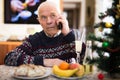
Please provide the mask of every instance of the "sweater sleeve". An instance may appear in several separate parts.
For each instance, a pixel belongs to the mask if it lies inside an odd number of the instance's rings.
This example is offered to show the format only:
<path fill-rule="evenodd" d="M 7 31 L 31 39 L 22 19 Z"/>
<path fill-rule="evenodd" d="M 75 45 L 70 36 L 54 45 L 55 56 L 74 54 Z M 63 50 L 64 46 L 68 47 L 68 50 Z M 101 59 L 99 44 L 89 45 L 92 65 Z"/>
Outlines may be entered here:
<path fill-rule="evenodd" d="M 18 66 L 22 64 L 31 64 L 29 63 L 39 65 L 43 65 L 43 58 L 41 56 L 35 55 L 37 56 L 33 55 L 32 51 L 32 47 L 29 41 L 24 41 L 22 45 L 19 46 L 7 54 L 4 60 L 5 65 L 12 66 Z"/>
<path fill-rule="evenodd" d="M 73 41 L 75 41 L 75 36 L 73 30 L 72 30 L 65 36 L 64 37 L 64 41 L 69 43 Z"/>

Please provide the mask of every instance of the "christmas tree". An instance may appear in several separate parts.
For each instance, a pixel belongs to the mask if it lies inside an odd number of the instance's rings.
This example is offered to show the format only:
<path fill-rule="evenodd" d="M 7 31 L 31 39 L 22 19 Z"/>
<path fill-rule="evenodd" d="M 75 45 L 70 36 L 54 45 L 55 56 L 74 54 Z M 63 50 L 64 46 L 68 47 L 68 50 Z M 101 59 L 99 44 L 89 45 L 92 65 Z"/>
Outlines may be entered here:
<path fill-rule="evenodd" d="M 106 72 L 111 73 L 116 73 L 120 74 L 120 0 L 113 0 L 112 4 L 113 5 L 104 12 L 100 13 L 100 15 L 98 16 L 101 21 L 93 26 L 96 30 L 96 27 L 100 32 L 104 31 L 104 29 L 110 29 L 111 31 L 109 33 L 107 32 L 104 33 L 103 37 L 97 36 L 93 33 L 93 34 L 88 35 L 87 39 L 92 41 L 93 45 L 92 43 L 92 51 L 97 53 L 98 57 L 91 58 L 89 57 L 85 60 L 90 64 L 95 64 L 98 68 L 99 69 Z M 107 17 L 111 17 L 113 20 L 113 22 L 108 21 L 108 22 L 106 21 L 105 23 L 104 19 Z"/>

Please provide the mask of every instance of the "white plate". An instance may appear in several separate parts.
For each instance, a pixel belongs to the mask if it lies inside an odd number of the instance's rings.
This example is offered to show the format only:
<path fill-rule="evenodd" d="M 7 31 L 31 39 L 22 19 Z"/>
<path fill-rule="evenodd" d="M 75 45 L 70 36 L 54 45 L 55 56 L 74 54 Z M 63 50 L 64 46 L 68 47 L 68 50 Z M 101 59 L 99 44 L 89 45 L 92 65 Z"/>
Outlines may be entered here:
<path fill-rule="evenodd" d="M 61 79 L 65 79 L 66 80 L 66 79 L 71 80 L 80 80 L 81 78 L 81 80 L 86 77 L 82 76 L 84 77 L 61 77 L 57 75 L 53 74 L 52 73 L 53 76 Z"/>
<path fill-rule="evenodd" d="M 42 76 L 33 77 L 21 76 L 13 75 L 14 78 L 26 80 L 29 79 L 27 80 L 34 79 L 38 79 L 48 77 L 51 73 L 52 72 L 48 69 L 46 69 L 46 73 Z"/>

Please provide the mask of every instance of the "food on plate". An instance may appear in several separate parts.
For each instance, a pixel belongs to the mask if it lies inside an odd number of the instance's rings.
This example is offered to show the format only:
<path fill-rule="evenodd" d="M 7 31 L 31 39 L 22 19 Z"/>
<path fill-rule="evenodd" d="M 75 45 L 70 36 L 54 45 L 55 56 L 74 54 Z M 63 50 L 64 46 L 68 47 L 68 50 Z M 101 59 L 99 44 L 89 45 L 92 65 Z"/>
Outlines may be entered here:
<path fill-rule="evenodd" d="M 73 75 L 74 73 L 78 71 L 78 68 L 70 70 L 71 69 L 65 70 L 63 70 L 58 67 L 60 66 L 54 65 L 53 68 L 53 72 L 54 74 L 59 76 L 62 77 L 69 77 Z"/>
<path fill-rule="evenodd" d="M 69 67 L 69 69 L 73 69 L 78 68 L 79 70 L 74 74 L 78 77 L 82 77 L 85 73 L 85 71 L 84 66 L 78 63 L 71 63 Z"/>
<path fill-rule="evenodd" d="M 28 69 L 27 71 L 28 67 L 26 65 L 22 65 L 20 66 L 15 69 L 15 73 L 13 74 L 17 75 L 26 76 L 27 74 Z"/>
<path fill-rule="evenodd" d="M 59 68 L 65 70 L 69 68 L 69 63 L 65 62 L 61 62 L 61 65 L 60 63 Z"/>
<path fill-rule="evenodd" d="M 21 76 L 34 77 L 39 76 L 43 76 L 45 73 L 45 67 L 39 65 L 29 64 L 25 64 L 21 65 L 15 69 L 14 75 Z"/>
<path fill-rule="evenodd" d="M 70 63 L 69 68 L 70 69 L 72 69 L 79 68 L 80 64 L 78 63 Z"/>
<path fill-rule="evenodd" d="M 54 74 L 60 77 L 83 77 L 85 73 L 84 65 L 82 65 L 78 63 L 71 63 L 63 62 L 59 65 L 54 65 L 52 69 L 53 70 L 53 74 Z"/>
<path fill-rule="evenodd" d="M 75 74 L 76 76 L 81 77 L 85 74 L 85 70 L 83 65 L 79 65 L 79 69 Z"/>

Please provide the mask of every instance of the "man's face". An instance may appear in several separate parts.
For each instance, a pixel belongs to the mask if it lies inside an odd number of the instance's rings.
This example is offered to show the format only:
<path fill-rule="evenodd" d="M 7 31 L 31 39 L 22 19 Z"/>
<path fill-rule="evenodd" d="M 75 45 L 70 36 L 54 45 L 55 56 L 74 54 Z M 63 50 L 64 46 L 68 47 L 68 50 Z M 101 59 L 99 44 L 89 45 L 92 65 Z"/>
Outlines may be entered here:
<path fill-rule="evenodd" d="M 59 14 L 56 8 L 54 7 L 52 7 L 48 6 L 50 7 L 44 6 L 46 7 L 41 8 L 39 12 L 39 18 L 38 19 L 45 32 L 50 35 L 53 36 L 58 32 L 57 25 L 56 21 L 57 21 Z"/>

